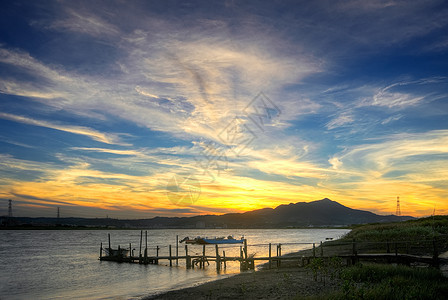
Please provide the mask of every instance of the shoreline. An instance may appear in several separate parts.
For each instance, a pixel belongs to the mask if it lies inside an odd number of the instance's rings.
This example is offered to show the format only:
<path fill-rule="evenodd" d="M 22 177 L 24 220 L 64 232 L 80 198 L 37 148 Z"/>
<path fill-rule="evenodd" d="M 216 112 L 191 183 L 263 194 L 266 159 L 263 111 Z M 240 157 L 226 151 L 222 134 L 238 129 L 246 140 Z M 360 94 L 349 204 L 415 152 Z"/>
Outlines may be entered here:
<path fill-rule="evenodd" d="M 311 271 L 302 267 L 296 267 L 292 268 L 288 268 L 254 271 L 241 273 L 231 277 L 220 279 L 196 286 L 177 290 L 169 291 L 165 293 L 144 297 L 143 300 L 164 299 L 285 299 L 299 297 L 304 297 L 317 296 L 324 293 L 328 293 L 339 289 L 339 284 L 335 281 L 322 282 L 314 280 Z"/>
<path fill-rule="evenodd" d="M 309 268 L 298 266 L 298 261 L 284 261 L 281 268 L 266 269 L 267 262 L 257 266 L 255 271 L 244 271 L 228 277 L 214 280 L 193 286 L 169 291 L 154 295 L 149 295 L 142 298 L 142 300 L 197 299 L 279 299 L 316 296 L 323 293 L 328 293 L 337 290 L 339 286 L 336 280 L 324 282 L 314 280 L 312 272 Z M 296 252 L 292 252 L 282 256 L 297 256 L 309 254 L 313 249 L 306 249 Z"/>

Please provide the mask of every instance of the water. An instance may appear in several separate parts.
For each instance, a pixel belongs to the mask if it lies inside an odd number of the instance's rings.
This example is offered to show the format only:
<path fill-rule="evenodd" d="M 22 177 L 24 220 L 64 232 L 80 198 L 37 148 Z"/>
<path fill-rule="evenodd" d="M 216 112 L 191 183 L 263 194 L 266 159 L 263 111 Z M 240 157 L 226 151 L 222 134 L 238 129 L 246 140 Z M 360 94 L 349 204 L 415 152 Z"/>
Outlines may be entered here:
<path fill-rule="evenodd" d="M 0 299 L 137 299 L 150 295 L 170 290 L 182 288 L 233 275 L 239 272 L 239 263 L 228 263 L 227 269 L 217 274 L 214 263 L 205 269 L 187 270 L 182 260 L 177 267 L 175 261 L 173 267 L 165 266 L 168 262 L 161 261 L 161 265 L 144 265 L 98 261 L 100 244 L 107 245 L 107 231 L 95 230 L 78 230 L 56 231 L 51 230 L 15 231 L 2 230 L 0 234 Z M 176 253 L 176 234 L 181 239 L 186 236 L 195 237 L 199 235 L 211 237 L 233 235 L 237 238 L 244 235 L 248 242 L 248 254 L 254 253 L 258 256 L 267 256 L 269 243 L 275 244 L 282 243 L 282 254 L 307 248 L 311 245 L 292 245 L 287 243 L 318 243 L 328 238 L 337 238 L 349 231 L 342 229 L 302 229 L 258 230 L 254 229 L 238 230 L 223 229 L 207 230 L 148 230 L 149 255 L 155 255 L 155 245 L 161 246 L 159 255 L 168 255 L 168 245 L 172 244 L 172 254 Z M 130 242 L 138 255 L 140 235 L 140 230 L 111 230 L 112 247 L 116 248 L 118 244 L 128 249 Z M 239 246 L 220 246 L 220 254 L 224 249 L 227 256 L 239 256 Z M 202 253 L 202 246 L 189 245 L 189 255 Z M 207 254 L 214 255 L 215 251 L 214 246 L 207 246 Z M 179 244 L 179 255 L 185 255 L 184 244 Z M 272 249 L 274 255 L 276 249 L 274 245 Z"/>

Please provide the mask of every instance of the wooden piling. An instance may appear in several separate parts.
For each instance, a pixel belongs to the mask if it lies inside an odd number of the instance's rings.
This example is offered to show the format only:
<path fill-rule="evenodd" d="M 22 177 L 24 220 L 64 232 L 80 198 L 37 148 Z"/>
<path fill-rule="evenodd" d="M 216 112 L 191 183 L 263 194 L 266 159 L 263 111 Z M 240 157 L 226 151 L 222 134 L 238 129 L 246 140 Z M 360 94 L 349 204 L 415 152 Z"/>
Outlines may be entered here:
<path fill-rule="evenodd" d="M 205 268 L 205 256 L 206 252 L 205 245 L 203 245 L 203 252 L 200 266 L 201 268 Z"/>
<path fill-rule="evenodd" d="M 139 255 L 139 263 L 142 263 L 142 244 L 143 232 L 141 229 L 140 240 Z"/>
<path fill-rule="evenodd" d="M 102 255 L 102 243 L 101 241 L 100 248 L 100 252 L 99 257 L 101 261 Z"/>
<path fill-rule="evenodd" d="M 279 256 L 280 258 L 282 254 L 281 253 L 281 242 L 279 245 Z M 278 266 L 281 267 L 281 259 L 279 259 L 278 262 Z"/>
<path fill-rule="evenodd" d="M 148 262 L 148 257 L 147 248 L 145 248 L 144 251 L 143 260 L 143 264 L 147 264 Z"/>
<path fill-rule="evenodd" d="M 159 250 L 159 246 L 156 246 L 156 257 L 155 264 L 158 264 Z"/>
<path fill-rule="evenodd" d="M 321 240 L 320 245 L 320 252 L 322 258 L 323 256 L 323 244 Z"/>
<path fill-rule="evenodd" d="M 244 239 L 244 254 L 246 261 L 248 256 L 247 247 L 247 239 Z"/>
<path fill-rule="evenodd" d="M 172 248 L 170 244 L 169 247 L 169 259 L 170 263 L 169 261 L 170 267 L 172 267 Z"/>
<path fill-rule="evenodd" d="M 185 249 L 186 263 L 186 268 L 189 269 L 192 267 L 191 262 L 191 258 L 188 254 L 188 245 L 185 245 Z"/>
<path fill-rule="evenodd" d="M 112 253 L 111 248 L 111 241 L 110 234 L 108 234 L 108 244 L 109 248 L 108 246 L 109 251 L 109 255 L 110 257 Z"/>
<path fill-rule="evenodd" d="M 272 263 L 271 256 L 271 243 L 269 243 L 269 268 L 270 270 L 272 266 L 271 263 Z"/>
<path fill-rule="evenodd" d="M 216 266 L 217 272 L 219 272 L 221 267 L 221 262 L 219 254 L 219 248 L 217 244 L 215 244 L 216 260 Z"/>
<path fill-rule="evenodd" d="M 313 244 L 313 258 L 315 258 L 316 257 L 315 244 L 314 242 Z"/>
<path fill-rule="evenodd" d="M 243 270 L 243 253 L 242 246 L 240 246 L 240 260 L 239 258 L 240 266 L 240 270 Z"/>
<path fill-rule="evenodd" d="M 279 266 L 279 258 L 278 260 L 279 254 L 279 244 L 277 244 L 276 251 L 276 258 L 277 256 L 276 263 L 278 269 Z"/>
<path fill-rule="evenodd" d="M 145 244 L 144 259 L 144 264 L 147 264 L 148 262 L 148 244 L 147 235 L 147 231 L 145 231 Z"/>
<path fill-rule="evenodd" d="M 178 265 L 178 260 L 179 254 L 178 249 L 179 251 L 178 247 L 179 243 L 178 235 L 176 235 L 176 265 Z"/>
<path fill-rule="evenodd" d="M 223 251 L 223 255 L 224 269 L 226 269 L 226 256 L 225 251 Z"/>

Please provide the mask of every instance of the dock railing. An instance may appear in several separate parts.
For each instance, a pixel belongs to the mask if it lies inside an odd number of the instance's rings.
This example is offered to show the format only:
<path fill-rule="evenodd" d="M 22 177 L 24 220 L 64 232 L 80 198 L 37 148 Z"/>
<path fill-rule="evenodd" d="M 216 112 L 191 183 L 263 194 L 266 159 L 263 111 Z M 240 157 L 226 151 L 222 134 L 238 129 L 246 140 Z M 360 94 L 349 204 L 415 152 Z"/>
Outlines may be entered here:
<path fill-rule="evenodd" d="M 264 243 L 248 245 L 247 240 L 241 245 L 226 244 L 200 245 L 184 245 L 184 253 L 179 247 L 178 237 L 176 237 L 175 254 L 173 254 L 173 245 L 164 245 L 148 246 L 147 230 L 144 235 L 145 239 L 143 245 L 143 232 L 141 230 L 138 257 L 129 243 L 129 248 L 118 247 L 119 252 L 111 248 L 110 233 L 108 237 L 108 248 L 104 249 L 101 242 L 100 249 L 100 260 L 145 264 L 159 264 L 159 261 L 165 261 L 172 267 L 174 262 L 179 265 L 179 260 L 184 261 L 187 269 L 193 268 L 204 268 L 210 265 L 210 262 L 215 262 L 217 271 L 227 267 L 227 262 L 239 262 L 241 270 L 255 269 L 255 261 L 265 262 L 265 268 L 278 268 L 282 266 L 282 262 L 292 261 L 301 266 L 308 264 L 314 258 L 320 257 L 325 258 L 338 257 L 344 259 L 347 264 L 354 264 L 361 260 L 366 260 L 390 263 L 397 263 L 409 265 L 413 263 L 423 263 L 438 267 L 441 261 L 448 263 L 447 259 L 439 257 L 441 250 L 446 251 L 448 247 L 448 235 L 442 235 L 414 240 L 388 240 L 384 241 L 350 240 L 345 239 L 332 241 L 279 243 Z M 208 253 L 206 246 L 210 247 Z"/>

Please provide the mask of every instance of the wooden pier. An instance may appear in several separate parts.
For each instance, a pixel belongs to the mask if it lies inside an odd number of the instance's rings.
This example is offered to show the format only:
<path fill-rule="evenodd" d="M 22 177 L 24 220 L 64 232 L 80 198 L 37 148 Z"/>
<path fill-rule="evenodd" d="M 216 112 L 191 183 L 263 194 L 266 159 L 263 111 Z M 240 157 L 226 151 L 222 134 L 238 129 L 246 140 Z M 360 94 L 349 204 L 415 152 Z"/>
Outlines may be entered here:
<path fill-rule="evenodd" d="M 128 248 L 121 248 L 119 245 L 117 249 L 111 249 L 110 233 L 108 236 L 108 247 L 104 248 L 102 242 L 100 246 L 100 255 L 99 259 L 102 261 L 111 261 L 123 263 L 150 264 L 158 265 L 161 260 L 172 266 L 184 260 L 187 269 L 204 268 L 214 262 L 218 272 L 222 269 L 226 269 L 228 262 L 239 262 L 241 271 L 255 269 L 255 261 L 266 263 L 268 268 L 281 268 L 282 262 L 289 261 L 293 261 L 295 265 L 304 266 L 308 264 L 315 258 L 328 259 L 338 257 L 344 261 L 347 265 L 351 265 L 361 261 L 368 261 L 392 263 L 410 265 L 414 263 L 421 263 L 436 267 L 442 264 L 448 264 L 448 258 L 439 258 L 437 243 L 433 241 L 433 251 L 432 255 L 415 255 L 407 253 L 399 253 L 398 249 L 399 247 L 398 242 L 385 242 L 385 253 L 360 253 L 359 247 L 366 243 L 353 241 L 340 243 L 336 242 L 321 242 L 317 247 L 315 243 L 260 244 L 252 246 L 263 246 L 268 248 L 268 255 L 258 257 L 253 254 L 249 256 L 247 240 L 239 248 L 239 256 L 227 256 L 224 249 L 221 253 L 218 244 L 208 245 L 202 245 L 202 253 L 198 254 L 190 254 L 188 245 L 184 245 L 184 254 L 179 254 L 179 246 L 178 237 L 176 237 L 176 246 L 174 256 L 172 246 L 168 245 L 168 253 L 160 256 L 161 248 L 159 246 L 148 248 L 147 230 L 145 233 L 145 245 L 143 245 L 143 231 L 141 231 L 138 255 L 134 255 L 134 249 L 130 243 Z M 306 255 L 282 255 L 282 245 L 312 245 L 312 249 L 308 250 Z M 330 251 L 332 246 L 340 246 L 345 244 L 349 250 L 344 253 L 340 253 L 334 254 Z M 213 255 L 206 254 L 206 246 L 210 246 L 214 247 Z M 149 250 L 155 250 L 155 255 L 149 255 Z M 391 243 L 394 247 L 395 251 L 391 252 Z M 273 251 L 274 246 L 277 248 L 274 256 Z M 409 244 L 404 248 L 409 251 Z M 103 256 L 103 252 L 107 254 Z"/>

